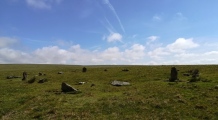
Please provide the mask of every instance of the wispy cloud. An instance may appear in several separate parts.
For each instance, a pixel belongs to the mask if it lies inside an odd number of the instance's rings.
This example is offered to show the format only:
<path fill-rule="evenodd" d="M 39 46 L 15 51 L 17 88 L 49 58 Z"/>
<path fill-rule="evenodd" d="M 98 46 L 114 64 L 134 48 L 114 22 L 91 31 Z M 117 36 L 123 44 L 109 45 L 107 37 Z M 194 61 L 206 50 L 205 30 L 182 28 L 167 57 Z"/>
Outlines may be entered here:
<path fill-rule="evenodd" d="M 161 21 L 162 19 L 163 18 L 159 15 L 154 15 L 152 18 L 152 20 L 157 21 Z"/>
<path fill-rule="evenodd" d="M 178 12 L 177 14 L 176 12 L 175 19 L 182 20 L 187 20 L 187 18 L 182 14 L 184 13 Z"/>
<path fill-rule="evenodd" d="M 7 47 L 16 43 L 17 41 L 18 43 L 18 40 L 13 38 L 7 37 L 0 37 L 0 48 L 3 47 Z"/>
<path fill-rule="evenodd" d="M 106 22 L 101 21 L 102 25 L 111 33 L 114 33 L 116 31 L 108 19 L 105 17 L 105 20 Z"/>
<path fill-rule="evenodd" d="M 157 36 L 151 36 L 147 38 L 149 41 L 150 42 L 156 41 L 159 37 Z"/>
<path fill-rule="evenodd" d="M 62 2 L 62 0 L 26 0 L 27 5 L 34 8 L 39 9 L 51 9 L 53 4 L 58 4 Z"/>
<path fill-rule="evenodd" d="M 125 30 L 119 17 L 116 11 L 112 5 L 109 0 L 103 0 L 104 3 L 107 4 L 111 11 L 113 12 L 117 19 L 120 25 L 120 26 L 124 33 L 125 33 Z"/>

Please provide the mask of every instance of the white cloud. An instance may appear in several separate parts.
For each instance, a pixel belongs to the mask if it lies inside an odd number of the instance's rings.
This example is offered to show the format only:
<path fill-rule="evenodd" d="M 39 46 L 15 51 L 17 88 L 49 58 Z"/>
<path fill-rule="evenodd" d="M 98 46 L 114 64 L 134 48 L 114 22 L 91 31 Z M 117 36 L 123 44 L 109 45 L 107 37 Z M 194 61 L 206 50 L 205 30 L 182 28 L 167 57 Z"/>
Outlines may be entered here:
<path fill-rule="evenodd" d="M 26 0 L 27 5 L 28 5 L 35 8 L 40 9 L 51 9 L 52 5 L 55 4 L 59 4 L 63 1 L 61 0 Z"/>
<path fill-rule="evenodd" d="M 130 59 L 135 60 L 140 59 L 144 57 L 145 55 L 145 47 L 143 45 L 137 44 L 133 44 L 135 45 L 132 45 L 130 49 L 126 49 L 124 55 L 125 53 L 125 56 L 126 58 L 132 60 Z"/>
<path fill-rule="evenodd" d="M 7 37 L 0 37 L 0 48 L 7 47 L 16 43 L 17 41 L 18 43 L 18 40 L 13 38 Z"/>
<path fill-rule="evenodd" d="M 0 63 L 4 63 L 2 64 L 7 63 L 31 63 L 31 58 L 27 53 L 20 51 L 8 48 L 1 48 L 0 51 Z"/>
<path fill-rule="evenodd" d="M 170 55 L 170 53 L 166 51 L 166 48 L 160 47 L 158 48 L 157 48 L 152 51 L 148 52 L 148 55 L 152 58 L 156 60 L 161 60 L 162 58 L 162 56 L 166 56 Z"/>
<path fill-rule="evenodd" d="M 187 39 L 183 38 L 178 38 L 174 43 L 167 45 L 167 47 L 166 48 L 170 50 L 168 51 L 175 52 L 183 52 L 187 49 L 189 49 L 194 48 L 200 46 L 196 43 L 194 43 L 192 38 Z"/>
<path fill-rule="evenodd" d="M 120 52 L 118 47 L 113 47 L 109 48 L 105 50 L 100 54 L 100 58 L 106 61 L 113 61 L 120 60 L 122 57 L 122 53 Z"/>
<path fill-rule="evenodd" d="M 52 47 L 44 47 L 40 49 L 38 49 L 33 53 L 34 57 L 37 61 L 41 63 L 45 63 L 49 64 L 56 63 L 66 64 L 69 59 L 70 59 L 71 53 L 69 51 L 62 49 L 58 48 L 60 47 L 54 46 L 50 46 Z"/>
<path fill-rule="evenodd" d="M 110 42 L 120 41 L 121 43 L 122 39 L 122 35 L 118 33 L 112 33 L 107 37 L 107 41 Z"/>
<path fill-rule="evenodd" d="M 189 54 L 186 54 L 186 51 L 190 49 L 195 48 L 199 46 L 197 43 L 194 43 L 192 38 L 188 39 L 182 38 L 178 38 L 175 42 L 164 47 L 160 47 L 156 48 L 155 49 L 148 52 L 148 54 L 152 59 L 157 60 L 166 60 L 171 58 L 171 59 L 175 57 L 181 56 L 181 58 L 183 58 Z"/>
<path fill-rule="evenodd" d="M 5 37 L 4 36 L 4 40 L 1 36 L 0 59 L 0 63 L 4 64 L 5 63 L 26 63 L 24 64 L 30 63 L 53 64 L 65 64 L 90 65 L 113 64 L 130 64 L 128 65 L 137 64 L 144 64 L 148 65 L 153 64 L 217 64 L 218 58 L 218 52 L 214 46 L 214 50 L 207 50 L 199 52 L 199 44 L 195 43 L 190 37 L 190 39 L 180 38 L 176 40 L 172 43 L 168 45 L 164 46 L 160 46 L 156 48 L 149 48 L 141 44 L 130 44 L 124 47 L 122 46 L 116 46 L 103 49 L 93 50 L 83 49 L 79 44 L 65 47 L 66 48 L 61 48 L 58 46 L 50 46 L 39 48 L 31 52 L 26 52 L 8 47 L 12 44 L 13 45 L 18 40 Z"/>

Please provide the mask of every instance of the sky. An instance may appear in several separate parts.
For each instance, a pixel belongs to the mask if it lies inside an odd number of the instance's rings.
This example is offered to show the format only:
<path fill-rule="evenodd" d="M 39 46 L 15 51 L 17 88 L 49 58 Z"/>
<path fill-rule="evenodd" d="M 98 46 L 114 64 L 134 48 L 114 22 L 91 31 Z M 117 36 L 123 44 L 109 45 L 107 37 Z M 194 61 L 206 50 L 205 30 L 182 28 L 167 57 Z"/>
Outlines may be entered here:
<path fill-rule="evenodd" d="M 61 64 L 84 65 L 179 65 L 202 64 L 218 64 L 218 13 L 217 0 L 0 0 L 0 64 Z"/>

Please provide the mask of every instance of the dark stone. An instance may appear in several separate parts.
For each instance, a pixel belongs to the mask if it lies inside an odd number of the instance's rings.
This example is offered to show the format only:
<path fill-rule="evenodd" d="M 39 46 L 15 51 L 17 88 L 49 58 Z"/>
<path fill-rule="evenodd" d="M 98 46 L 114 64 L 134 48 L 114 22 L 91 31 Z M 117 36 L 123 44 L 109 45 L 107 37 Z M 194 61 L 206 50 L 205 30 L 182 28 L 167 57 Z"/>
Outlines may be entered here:
<path fill-rule="evenodd" d="M 39 76 L 42 76 L 43 75 L 40 71 L 39 74 Z"/>
<path fill-rule="evenodd" d="M 9 79 L 20 78 L 22 78 L 20 76 L 8 76 L 5 78 Z"/>
<path fill-rule="evenodd" d="M 36 79 L 35 75 L 34 77 L 27 81 L 29 83 L 34 83 Z"/>
<path fill-rule="evenodd" d="M 127 69 L 123 69 L 122 71 L 126 72 L 130 70 Z"/>
<path fill-rule="evenodd" d="M 94 85 L 96 84 L 91 84 L 91 86 L 90 87 L 96 86 Z"/>
<path fill-rule="evenodd" d="M 190 82 L 195 82 L 200 81 L 199 72 L 199 70 L 197 69 L 195 69 L 191 71 L 192 73 L 191 72 L 192 76 L 190 80 Z"/>
<path fill-rule="evenodd" d="M 45 79 L 41 79 L 37 82 L 39 83 L 42 83 L 47 82 L 47 79 L 43 78 Z"/>
<path fill-rule="evenodd" d="M 85 67 L 83 67 L 82 72 L 86 72 L 87 70 L 87 68 Z"/>
<path fill-rule="evenodd" d="M 79 91 L 68 84 L 64 82 L 63 82 L 61 86 L 61 87 L 62 92 L 66 92 Z"/>
<path fill-rule="evenodd" d="M 22 78 L 19 76 L 12 76 L 15 78 Z"/>
<path fill-rule="evenodd" d="M 23 76 L 22 80 L 26 80 L 27 78 L 27 72 L 23 72 Z"/>
<path fill-rule="evenodd" d="M 169 81 L 171 82 L 175 82 L 178 78 L 178 73 L 176 68 L 174 67 L 172 67 L 171 70 L 170 78 Z"/>
<path fill-rule="evenodd" d="M 190 74 L 189 73 L 185 73 L 182 75 L 186 76 L 190 76 Z"/>
<path fill-rule="evenodd" d="M 199 77 L 199 71 L 200 70 L 196 69 L 194 71 L 193 69 L 192 76 L 193 77 Z"/>

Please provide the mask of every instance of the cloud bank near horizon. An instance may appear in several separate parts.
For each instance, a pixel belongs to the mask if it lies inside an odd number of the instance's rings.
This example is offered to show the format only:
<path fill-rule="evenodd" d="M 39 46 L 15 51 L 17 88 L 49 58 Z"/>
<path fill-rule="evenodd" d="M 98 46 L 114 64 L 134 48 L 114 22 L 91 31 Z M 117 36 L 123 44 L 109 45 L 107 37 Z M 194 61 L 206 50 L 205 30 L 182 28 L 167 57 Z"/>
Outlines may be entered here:
<path fill-rule="evenodd" d="M 150 43 L 149 45 L 145 44 L 132 44 L 123 48 L 123 45 L 119 46 L 109 47 L 105 49 L 101 50 L 97 49 L 94 50 L 84 49 L 78 44 L 76 44 L 66 48 L 61 48 L 61 45 L 47 46 L 40 48 L 34 50 L 30 52 L 17 49 L 13 47 L 21 41 L 14 38 L 4 37 L 0 37 L 0 64 L 11 64 L 15 63 L 20 64 L 63 64 L 86 65 L 163 65 L 170 64 L 168 65 L 185 64 L 216 64 L 218 59 L 218 51 L 208 51 L 206 50 L 202 52 L 198 52 L 199 47 L 201 47 L 205 44 L 200 45 L 199 43 L 195 43 L 193 38 L 187 38 L 189 39 L 181 38 L 177 38 L 174 42 L 169 44 L 156 47 L 151 49 L 149 46 L 156 43 Z M 147 41 L 156 39 L 158 38 L 151 35 Z"/>

